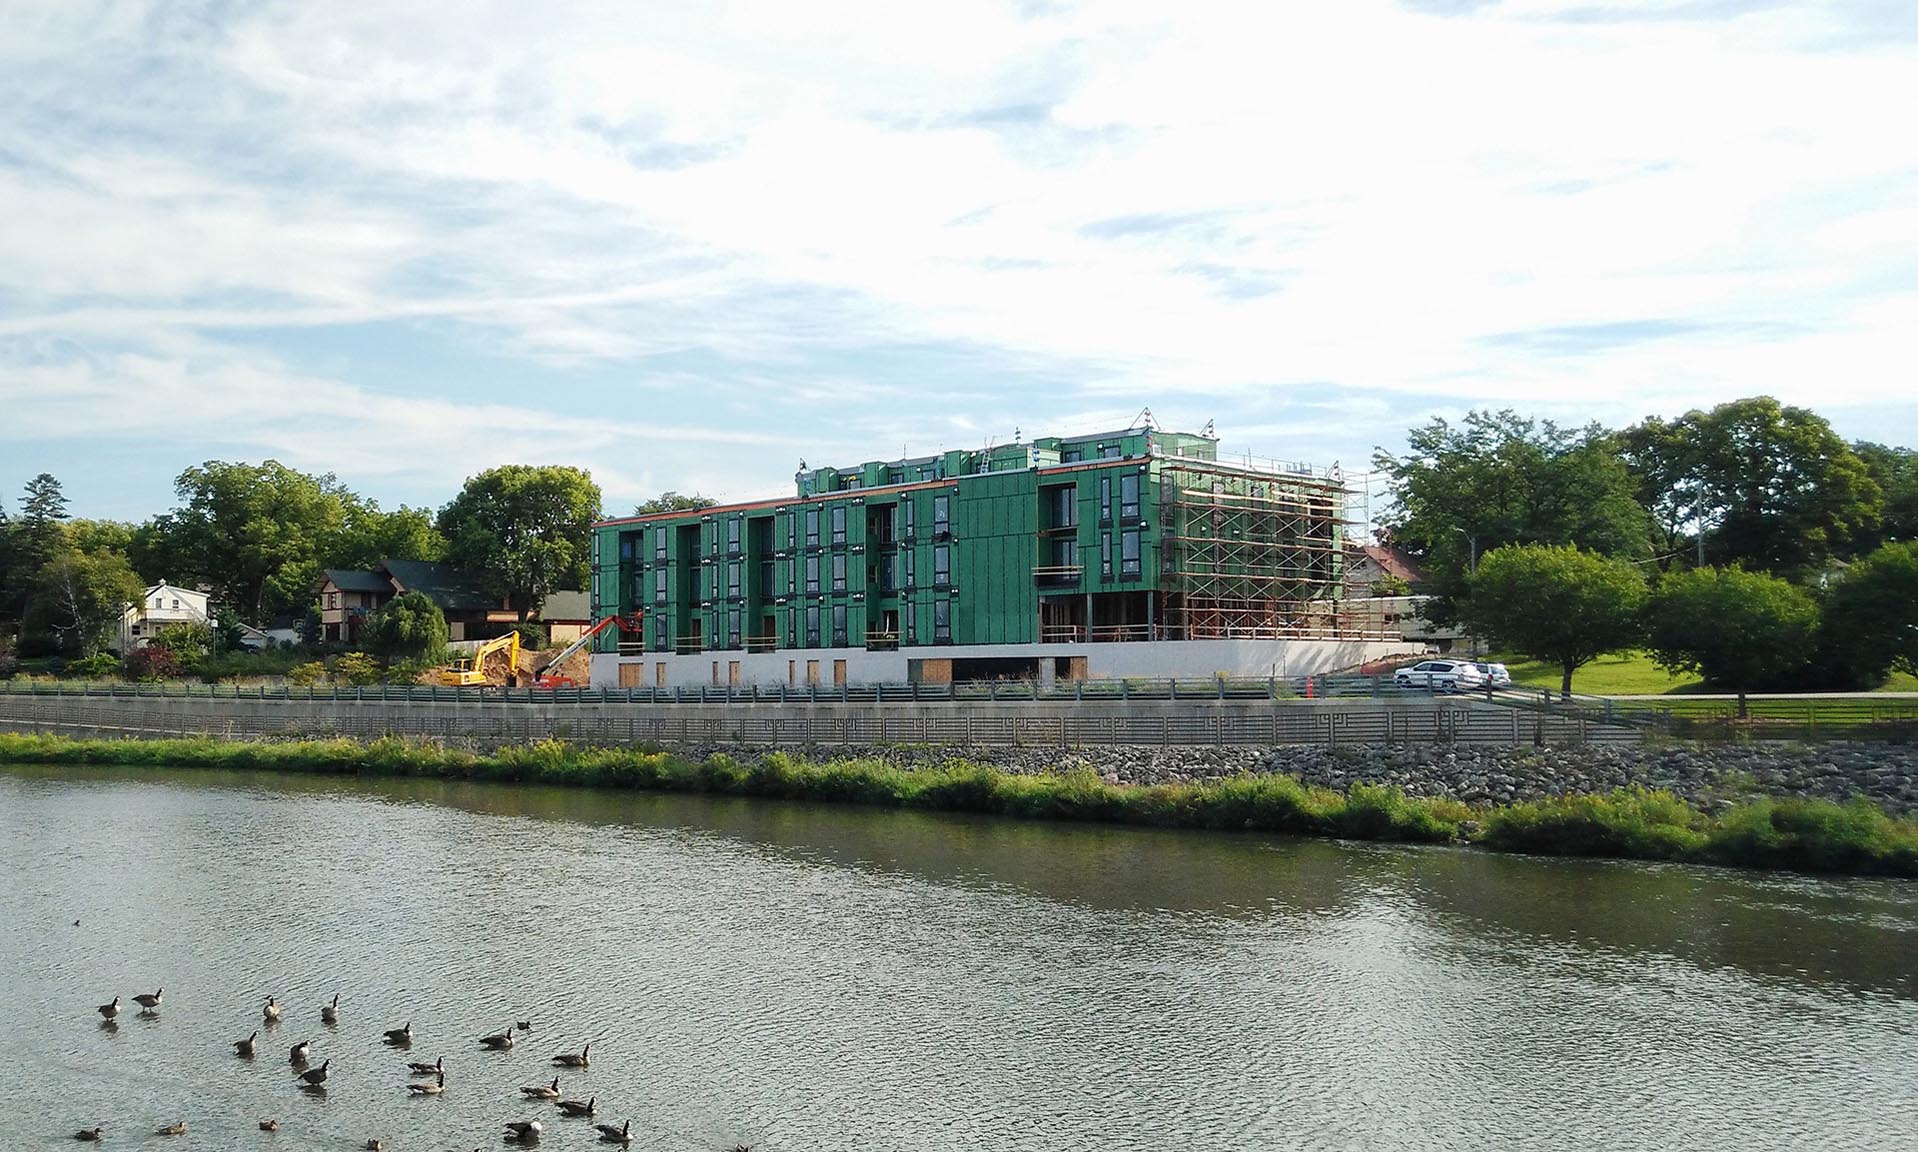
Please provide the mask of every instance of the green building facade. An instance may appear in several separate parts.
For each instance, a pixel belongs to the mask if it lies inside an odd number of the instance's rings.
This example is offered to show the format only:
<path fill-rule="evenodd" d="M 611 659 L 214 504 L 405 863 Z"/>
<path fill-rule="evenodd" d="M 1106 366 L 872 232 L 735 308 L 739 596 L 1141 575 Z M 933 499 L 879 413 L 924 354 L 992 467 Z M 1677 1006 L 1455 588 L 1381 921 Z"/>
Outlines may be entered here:
<path fill-rule="evenodd" d="M 923 458 L 803 471 L 792 497 L 606 521 L 595 527 L 593 615 L 638 618 L 637 630 L 601 634 L 596 650 L 677 654 L 847 648 L 882 650 L 951 646 L 1313 635 L 1326 628 L 1321 606 L 1338 592 L 1344 490 L 1336 472 L 1223 462 L 1211 437 L 1138 428 L 1096 436 L 1051 438 Z"/>

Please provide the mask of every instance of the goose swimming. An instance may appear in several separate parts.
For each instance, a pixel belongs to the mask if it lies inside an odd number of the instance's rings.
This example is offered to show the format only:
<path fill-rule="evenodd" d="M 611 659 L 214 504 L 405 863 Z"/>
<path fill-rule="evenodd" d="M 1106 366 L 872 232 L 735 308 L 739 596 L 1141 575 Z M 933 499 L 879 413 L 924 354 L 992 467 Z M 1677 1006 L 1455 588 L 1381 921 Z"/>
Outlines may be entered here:
<path fill-rule="evenodd" d="M 444 1072 L 437 1073 L 436 1081 L 410 1083 L 406 1085 L 408 1091 L 417 1095 L 437 1095 L 444 1092 L 445 1082 Z"/>
<path fill-rule="evenodd" d="M 329 1004 L 322 1007 L 321 1012 L 321 1019 L 323 1024 L 336 1024 L 338 1017 L 337 1008 L 340 996 L 336 993 Z"/>
<path fill-rule="evenodd" d="M 584 1068 L 590 1066 L 589 1056 L 591 1044 L 589 1043 L 578 1053 L 564 1053 L 556 1055 L 552 1058 L 551 1062 L 554 1066 Z"/>
<path fill-rule="evenodd" d="M 604 1124 L 596 1125 L 600 1141 L 624 1145 L 631 1143 L 630 1124 L 630 1119 L 620 1127 L 616 1128 L 610 1125 Z"/>
<path fill-rule="evenodd" d="M 256 1029 L 249 1037 L 232 1042 L 236 1054 L 242 1057 L 252 1057 L 255 1053 L 255 1043 L 259 1033 Z"/>
<path fill-rule="evenodd" d="M 596 1095 L 583 1102 L 575 1100 L 560 1100 L 557 1106 L 562 1114 L 568 1116 L 580 1116 L 591 1117 L 595 1114 Z"/>
<path fill-rule="evenodd" d="M 560 1095 L 558 1087 L 559 1081 L 557 1076 L 548 1084 L 524 1086 L 520 1090 L 526 1097 L 534 1099 L 558 1099 Z"/>

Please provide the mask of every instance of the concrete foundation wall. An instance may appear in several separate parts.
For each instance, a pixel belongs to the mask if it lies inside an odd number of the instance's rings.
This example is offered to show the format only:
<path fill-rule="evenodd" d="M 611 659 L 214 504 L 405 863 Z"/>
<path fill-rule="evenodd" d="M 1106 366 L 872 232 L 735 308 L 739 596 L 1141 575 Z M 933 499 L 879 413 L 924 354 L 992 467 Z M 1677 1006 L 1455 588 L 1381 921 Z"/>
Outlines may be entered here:
<path fill-rule="evenodd" d="M 1235 678 L 1289 677 L 1328 674 L 1397 655 L 1423 653 L 1423 645 L 1409 642 L 1302 640 L 1209 640 L 1124 643 L 925 646 L 888 652 L 854 648 L 794 649 L 760 653 L 746 652 L 658 653 L 630 656 L 603 654 L 593 657 L 592 683 L 597 686 L 622 684 L 621 665 L 642 665 L 645 671 L 635 683 L 687 688 L 730 684 L 805 685 L 809 661 L 817 662 L 820 684 L 832 684 L 835 663 L 843 660 L 848 684 L 907 683 L 913 661 L 1001 659 L 1039 659 L 1041 682 L 1051 683 L 1055 659 L 1084 660 L 1085 676 L 1095 679 L 1140 678 L 1204 679 L 1220 675 Z"/>

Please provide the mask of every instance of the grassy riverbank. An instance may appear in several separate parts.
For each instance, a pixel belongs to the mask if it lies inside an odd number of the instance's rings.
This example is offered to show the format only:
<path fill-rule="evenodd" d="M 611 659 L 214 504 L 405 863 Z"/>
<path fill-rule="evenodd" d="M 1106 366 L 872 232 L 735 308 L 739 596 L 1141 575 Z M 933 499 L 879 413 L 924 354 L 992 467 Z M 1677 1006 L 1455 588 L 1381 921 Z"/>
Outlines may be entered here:
<path fill-rule="evenodd" d="M 1453 800 L 1410 798 L 1395 788 L 1355 785 L 1346 793 L 1306 785 L 1289 776 L 1245 776 L 1214 783 L 1138 787 L 1109 785 L 1090 772 L 1035 776 L 1013 774 L 959 760 L 911 771 L 876 760 L 803 761 L 777 752 L 748 762 L 717 754 L 701 761 L 661 751 L 577 747 L 551 741 L 480 754 L 391 738 L 365 743 L 343 740 L 258 743 L 207 739 L 96 741 L 0 733 L 0 763 L 178 767 L 482 780 L 746 796 L 983 813 L 1019 818 L 1090 821 L 1178 828 L 1248 830 L 1357 839 L 1430 843 L 1469 842 L 1500 851 L 1663 860 L 1810 871 L 1918 876 L 1918 819 L 1893 819 L 1867 800 L 1841 805 L 1819 800 L 1763 799 L 1707 815 L 1668 793 L 1631 790 L 1478 809 Z"/>

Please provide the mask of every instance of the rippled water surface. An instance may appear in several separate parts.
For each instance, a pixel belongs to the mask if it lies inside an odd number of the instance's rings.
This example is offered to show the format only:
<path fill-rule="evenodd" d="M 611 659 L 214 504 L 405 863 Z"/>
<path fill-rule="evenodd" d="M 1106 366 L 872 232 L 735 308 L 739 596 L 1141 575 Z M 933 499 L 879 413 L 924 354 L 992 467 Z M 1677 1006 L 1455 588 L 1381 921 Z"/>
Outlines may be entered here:
<path fill-rule="evenodd" d="M 504 1120 L 542 1118 L 546 1150 L 593 1145 L 591 1126 L 519 1100 L 518 1085 L 551 1079 L 549 1056 L 593 1042 L 590 1070 L 558 1073 L 566 1097 L 598 1096 L 600 1121 L 633 1120 L 634 1148 L 879 1149 L 1571 1149 L 1918 1148 L 1918 885 L 1182 833 L 1016 823 L 808 806 L 497 786 L 19 769 L 0 770 L 0 1124 L 10 1146 L 70 1146 L 74 1128 L 105 1123 L 109 1147 L 342 1150 L 378 1136 L 389 1150 L 499 1147 Z M 334 1064 L 323 1096 L 296 1089 L 286 1050 L 301 1039 Z M 162 1012 L 102 1028 L 94 1005 L 164 985 Z M 269 993 L 289 1007 L 251 1062 L 231 1055 Z M 447 1094 L 409 1100 L 404 1063 L 445 1055 Z M 524 1018 L 533 1028 L 509 1054 L 481 1051 L 476 1038 Z M 412 1021 L 411 1054 L 384 1047 L 381 1032 Z M 340 1024 L 322 1026 L 319 1005 L 338 992 Z M 148 1133 L 181 1118 L 190 1132 L 172 1141 Z"/>

